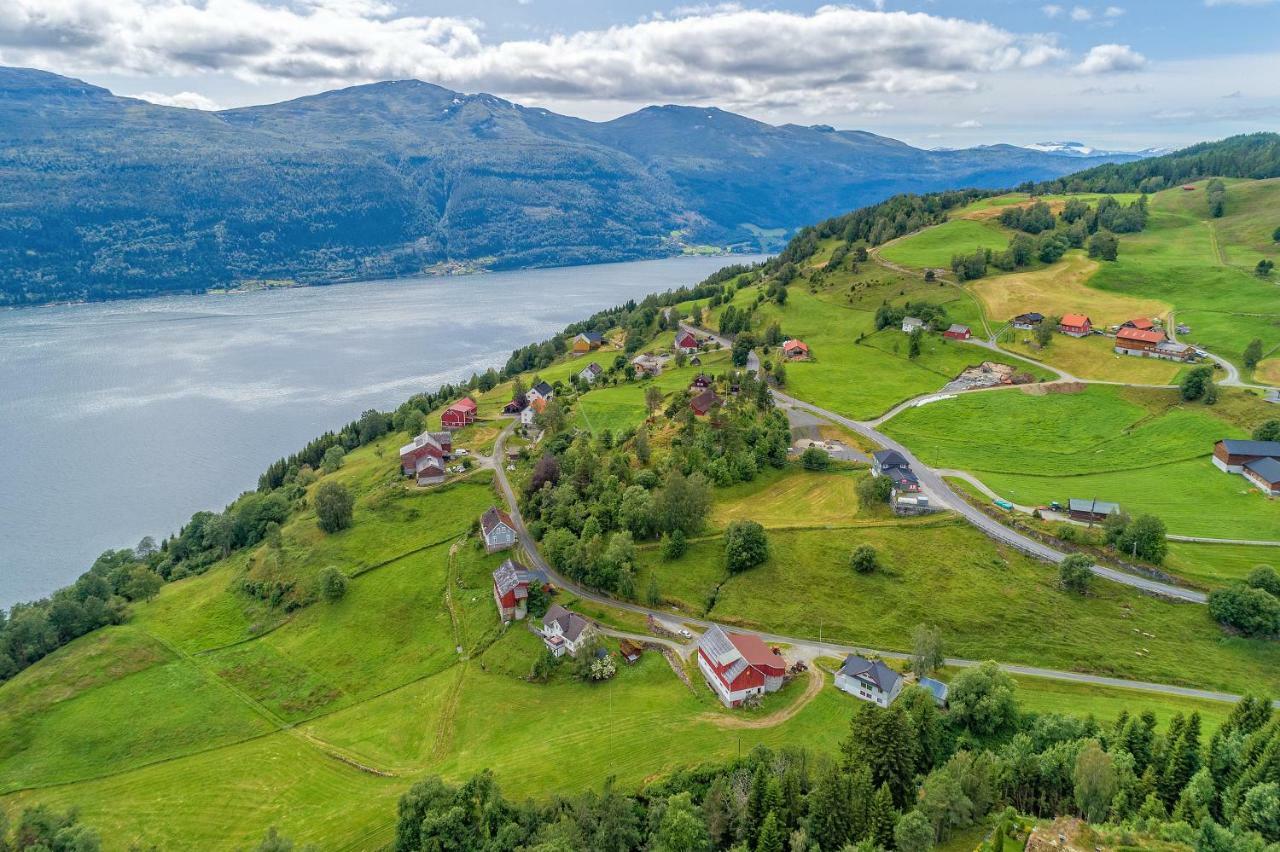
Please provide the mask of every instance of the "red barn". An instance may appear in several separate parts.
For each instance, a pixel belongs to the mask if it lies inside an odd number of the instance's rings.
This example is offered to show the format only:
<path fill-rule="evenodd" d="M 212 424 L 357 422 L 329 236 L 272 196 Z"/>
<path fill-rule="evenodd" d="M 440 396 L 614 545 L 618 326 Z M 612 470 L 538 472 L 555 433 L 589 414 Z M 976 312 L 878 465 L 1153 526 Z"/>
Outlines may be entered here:
<path fill-rule="evenodd" d="M 778 651 L 771 648 L 755 635 L 727 633 L 717 625 L 713 625 L 700 637 L 698 645 L 698 660 L 700 671 L 720 700 L 728 707 L 737 707 L 749 698 L 778 690 L 782 686 L 786 669 L 786 662 Z"/>
<path fill-rule="evenodd" d="M 1129 354 L 1142 356 L 1155 351 L 1159 345 L 1165 341 L 1165 335 L 1159 331 L 1130 326 L 1120 327 L 1116 335 L 1115 352 L 1122 354 Z"/>
<path fill-rule="evenodd" d="M 702 416 L 708 413 L 712 407 L 721 402 L 720 398 L 712 388 L 708 387 L 690 401 L 690 406 L 696 416 Z"/>
<path fill-rule="evenodd" d="M 1092 334 L 1092 323 L 1088 316 L 1081 314 L 1067 314 L 1062 317 L 1059 326 L 1059 331 L 1064 334 L 1079 338 Z"/>
<path fill-rule="evenodd" d="M 474 422 L 476 417 L 477 406 L 474 400 L 469 397 L 465 397 L 451 405 L 444 411 L 441 417 L 441 424 L 443 429 L 449 430 L 462 428 Z"/>
<path fill-rule="evenodd" d="M 686 354 L 696 354 L 699 350 L 699 343 L 697 339 L 693 334 L 686 331 L 678 335 L 675 342 L 676 348 Z"/>
<path fill-rule="evenodd" d="M 952 324 L 944 333 L 944 337 L 957 340 L 967 340 L 971 338 L 971 331 L 967 326 L 960 324 Z"/>

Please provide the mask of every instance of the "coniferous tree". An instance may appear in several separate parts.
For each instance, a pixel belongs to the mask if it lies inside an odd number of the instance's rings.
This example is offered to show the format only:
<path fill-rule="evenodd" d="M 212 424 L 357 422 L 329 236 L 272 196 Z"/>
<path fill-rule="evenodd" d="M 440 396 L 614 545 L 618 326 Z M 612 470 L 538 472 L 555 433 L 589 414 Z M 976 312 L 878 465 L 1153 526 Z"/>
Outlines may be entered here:
<path fill-rule="evenodd" d="M 780 823 L 776 812 L 770 811 L 763 820 L 755 847 L 756 852 L 785 852 L 785 833 Z"/>
<path fill-rule="evenodd" d="M 892 848 L 894 840 L 894 829 L 896 825 L 898 814 L 895 809 L 893 795 L 887 783 L 879 787 L 873 797 L 869 814 L 869 821 L 867 837 L 882 848 L 887 849 Z"/>
<path fill-rule="evenodd" d="M 851 825 L 849 809 L 850 791 L 847 776 L 840 772 L 833 764 L 823 769 L 815 788 L 809 796 L 808 805 L 809 810 L 807 828 L 808 839 L 823 849 L 838 850 L 851 839 Z"/>

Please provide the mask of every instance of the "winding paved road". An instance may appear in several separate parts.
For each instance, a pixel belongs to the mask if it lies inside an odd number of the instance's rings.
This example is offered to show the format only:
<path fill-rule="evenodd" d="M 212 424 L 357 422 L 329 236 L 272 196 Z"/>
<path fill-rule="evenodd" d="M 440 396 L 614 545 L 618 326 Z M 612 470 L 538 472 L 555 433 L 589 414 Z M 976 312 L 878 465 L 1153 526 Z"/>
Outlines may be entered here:
<path fill-rule="evenodd" d="M 860 434 L 884 448 L 895 450 L 905 457 L 927 493 L 936 503 L 955 511 L 990 537 L 1034 557 L 1056 564 L 1065 559 L 1066 554 L 1005 526 L 965 500 L 952 489 L 937 471 L 921 462 L 908 448 L 877 429 L 883 418 L 869 422 L 857 421 L 790 396 L 778 390 L 773 390 L 775 401 L 781 406 L 807 411 Z M 1101 578 L 1135 588 L 1146 593 L 1158 595 L 1179 601 L 1200 604 L 1207 604 L 1207 596 L 1202 592 L 1146 578 L 1100 565 L 1093 565 L 1092 572 Z M 723 346 L 733 345 L 727 338 L 682 324 L 683 329 L 713 338 Z M 942 394 L 930 394 L 900 405 L 891 411 L 896 411 Z M 754 350 L 749 357 L 747 368 L 759 373 L 760 363 Z"/>
<path fill-rule="evenodd" d="M 668 623 L 675 621 L 704 630 L 716 622 L 631 603 L 585 588 L 563 576 L 545 561 L 527 530 L 514 492 L 503 465 L 494 468 L 499 486 L 527 557 L 533 567 L 543 570 L 561 588 L 583 599 L 625 611 L 652 617 Z M 1000 664 L 1001 670 L 1015 675 L 1220 702 L 1237 702 L 1241 696 L 1232 693 L 1179 686 L 1013 664 Z M 769 643 L 790 646 L 792 657 L 811 660 L 820 656 L 842 657 L 849 654 L 876 655 L 886 659 L 905 661 L 911 659 L 909 654 L 797 637 L 733 626 L 732 631 L 756 636 Z M 684 656 L 692 650 L 674 641 L 604 628 L 607 635 L 626 636 L 664 644 Z M 495 457 L 502 459 L 506 440 L 514 427 L 514 420 L 499 436 L 494 452 Z M 981 661 L 958 658 L 946 658 L 946 665 L 959 668 L 969 668 L 981 665 Z M 1274 705 L 1280 708 L 1280 699 Z"/>

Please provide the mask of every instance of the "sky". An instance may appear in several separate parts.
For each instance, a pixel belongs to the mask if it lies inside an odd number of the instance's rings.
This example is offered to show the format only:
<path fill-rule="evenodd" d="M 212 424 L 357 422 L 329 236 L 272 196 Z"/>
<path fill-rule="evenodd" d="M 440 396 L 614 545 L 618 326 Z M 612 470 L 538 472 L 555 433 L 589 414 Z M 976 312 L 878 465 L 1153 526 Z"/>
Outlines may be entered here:
<path fill-rule="evenodd" d="M 589 119 L 606 120 L 650 104 L 717 106 L 772 123 L 823 124 L 884 134 L 925 148 L 1070 140 L 1106 149 L 1172 147 L 1254 130 L 1280 130 L 1280 0 L 1122 0 L 1082 3 L 1005 0 L 875 0 L 837 5 L 798 1 L 664 4 L 647 0 L 48 0 L 1 0 L 0 5 L 0 65 L 33 67 L 83 79 L 121 94 L 179 107 L 214 109 L 274 102 L 330 89 L 390 79 L 416 78 L 468 93 L 483 92 Z"/>

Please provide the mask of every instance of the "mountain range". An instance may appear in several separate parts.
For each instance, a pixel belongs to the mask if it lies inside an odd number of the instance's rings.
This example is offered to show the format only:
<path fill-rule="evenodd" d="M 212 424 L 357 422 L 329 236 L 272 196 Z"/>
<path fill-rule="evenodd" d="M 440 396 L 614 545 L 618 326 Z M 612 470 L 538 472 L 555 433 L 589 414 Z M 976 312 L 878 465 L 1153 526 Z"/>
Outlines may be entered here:
<path fill-rule="evenodd" d="M 194 291 L 266 278 L 310 283 L 408 274 L 450 268 L 510 268 L 658 257 L 703 244 L 738 250 L 773 250 L 803 224 L 897 194 L 961 186 L 999 187 L 1053 178 L 1096 164 L 1134 159 L 1132 154 L 1087 155 L 998 145 L 954 151 L 928 151 L 870 133 L 819 126 L 775 126 L 714 108 L 657 105 L 602 123 L 518 105 L 488 94 L 465 95 L 414 79 L 357 86 L 270 105 L 209 112 L 155 105 L 44 71 L 0 67 L 0 304 L 31 304 L 53 300 L 114 298 Z"/>

